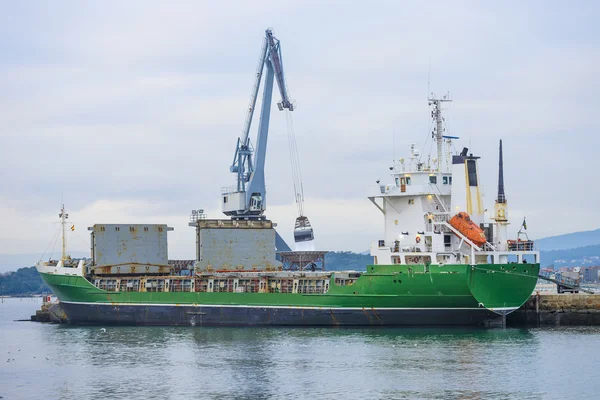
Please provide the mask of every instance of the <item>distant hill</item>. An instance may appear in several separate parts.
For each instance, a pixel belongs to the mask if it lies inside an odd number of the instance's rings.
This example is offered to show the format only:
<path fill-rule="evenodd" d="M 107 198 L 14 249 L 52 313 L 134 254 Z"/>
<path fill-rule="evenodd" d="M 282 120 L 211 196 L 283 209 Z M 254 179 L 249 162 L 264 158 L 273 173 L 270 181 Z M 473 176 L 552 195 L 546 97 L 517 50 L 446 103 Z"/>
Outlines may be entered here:
<path fill-rule="evenodd" d="M 553 264 L 556 269 L 565 266 L 591 266 L 600 265 L 600 244 L 594 245 L 586 246 L 563 250 L 541 251 L 540 255 L 542 267 L 548 266 Z"/>
<path fill-rule="evenodd" d="M 355 253 L 348 251 L 346 252 L 330 252 L 325 255 L 325 269 L 331 271 L 349 270 L 362 271 L 366 271 L 366 266 L 373 263 L 373 257 L 369 255 Z"/>
<path fill-rule="evenodd" d="M 19 268 L 17 271 L 0 274 L 0 295 L 19 296 L 48 293 L 52 293 L 50 289 L 42 280 L 40 275 L 34 267 Z"/>
<path fill-rule="evenodd" d="M 541 251 L 564 250 L 590 246 L 595 245 L 600 245 L 600 229 L 595 230 L 577 232 L 555 236 L 539 239 L 535 241 L 536 247 Z"/>

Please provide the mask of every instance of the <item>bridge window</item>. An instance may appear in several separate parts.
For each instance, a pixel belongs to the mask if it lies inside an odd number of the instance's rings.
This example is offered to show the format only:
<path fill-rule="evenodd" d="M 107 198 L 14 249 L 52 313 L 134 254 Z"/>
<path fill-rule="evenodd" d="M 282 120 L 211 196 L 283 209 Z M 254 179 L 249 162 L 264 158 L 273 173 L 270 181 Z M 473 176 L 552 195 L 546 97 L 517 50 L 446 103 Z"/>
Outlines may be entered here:
<path fill-rule="evenodd" d="M 435 176 L 429 176 L 429 180 L 431 184 L 437 184 L 437 177 Z"/>
<path fill-rule="evenodd" d="M 408 199 L 408 204 L 410 205 L 414 205 L 414 199 Z"/>
<path fill-rule="evenodd" d="M 400 187 L 399 178 L 395 178 L 396 187 L 399 187 L 399 185 Z"/>
<path fill-rule="evenodd" d="M 443 184 L 448 184 L 448 176 L 443 176 Z"/>
<path fill-rule="evenodd" d="M 409 185 L 411 184 L 411 179 L 410 177 L 406 177 L 406 184 Z"/>
<path fill-rule="evenodd" d="M 226 197 L 228 196 L 224 196 L 223 198 L 223 202 L 224 204 L 227 203 L 228 198 Z"/>

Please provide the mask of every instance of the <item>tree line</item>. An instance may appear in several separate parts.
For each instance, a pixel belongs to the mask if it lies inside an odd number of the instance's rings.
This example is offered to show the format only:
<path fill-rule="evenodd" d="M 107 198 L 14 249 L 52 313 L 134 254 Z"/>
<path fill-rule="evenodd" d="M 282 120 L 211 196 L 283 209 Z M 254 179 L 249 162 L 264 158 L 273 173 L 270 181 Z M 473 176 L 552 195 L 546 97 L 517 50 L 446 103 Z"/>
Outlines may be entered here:
<path fill-rule="evenodd" d="M 0 274 L 0 295 L 7 296 L 22 296 L 38 294 L 48 294 L 52 293 L 49 287 L 44 283 L 35 267 L 34 266 L 21 268 L 16 271 Z"/>

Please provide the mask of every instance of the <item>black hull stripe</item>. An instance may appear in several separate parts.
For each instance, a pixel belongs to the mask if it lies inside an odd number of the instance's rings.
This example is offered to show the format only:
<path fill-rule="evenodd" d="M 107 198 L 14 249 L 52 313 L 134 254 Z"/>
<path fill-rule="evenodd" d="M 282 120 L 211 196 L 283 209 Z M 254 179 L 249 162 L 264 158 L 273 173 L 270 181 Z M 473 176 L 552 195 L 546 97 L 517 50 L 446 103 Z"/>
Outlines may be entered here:
<path fill-rule="evenodd" d="M 136 325 L 178 325 L 261 326 L 401 326 L 486 325 L 500 317 L 485 308 L 473 309 L 361 309 L 301 308 L 297 307 L 288 308 L 213 306 L 174 306 L 152 305 L 141 306 L 128 305 L 68 303 L 64 302 L 60 304 L 73 324 Z"/>

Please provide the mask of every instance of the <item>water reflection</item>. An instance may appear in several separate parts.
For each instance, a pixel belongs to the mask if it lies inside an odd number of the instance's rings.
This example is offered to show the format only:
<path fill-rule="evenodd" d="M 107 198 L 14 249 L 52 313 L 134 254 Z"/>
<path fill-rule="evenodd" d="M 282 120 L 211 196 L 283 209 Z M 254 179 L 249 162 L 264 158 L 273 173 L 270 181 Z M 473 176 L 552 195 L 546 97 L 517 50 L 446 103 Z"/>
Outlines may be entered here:
<path fill-rule="evenodd" d="M 61 387 L 75 382 L 107 397 L 119 398 L 132 389 L 148 394 L 159 392 L 166 382 L 193 382 L 192 392 L 201 397 L 218 398 L 226 394 L 236 397 L 252 397 L 259 392 L 268 397 L 348 394 L 360 382 L 360 389 L 386 396 L 391 393 L 411 395 L 421 389 L 424 382 L 439 390 L 449 391 L 449 396 L 463 397 L 464 391 L 475 393 L 492 368 L 504 374 L 504 378 L 519 383 L 519 375 L 512 372 L 515 357 L 534 357 L 538 345 L 535 335 L 524 329 L 487 330 L 483 329 L 396 329 L 262 328 L 172 327 L 85 327 L 57 326 L 52 335 L 42 336 L 45 348 L 69 349 L 57 358 L 56 365 L 66 371 L 72 380 L 63 380 Z M 174 384 L 165 397 L 184 395 L 186 385 Z M 483 397 L 493 397 L 490 391 L 482 393 Z M 439 382 L 447 382 L 451 389 L 441 386 Z M 98 370 L 104 378 L 98 380 Z M 116 384 L 107 386 L 107 380 Z"/>

